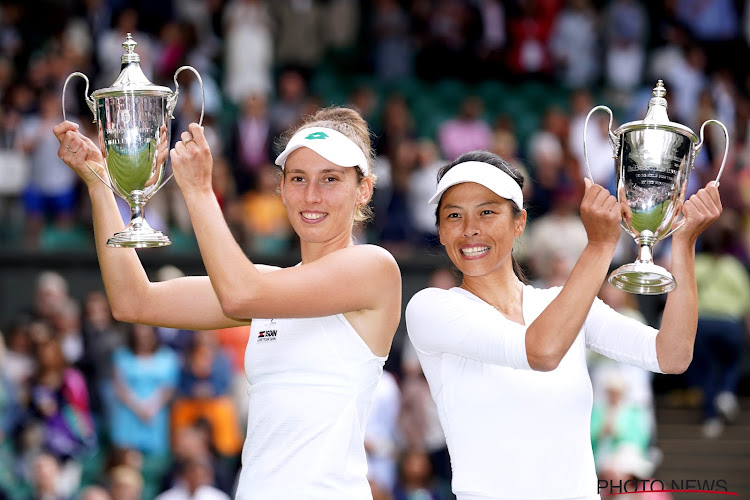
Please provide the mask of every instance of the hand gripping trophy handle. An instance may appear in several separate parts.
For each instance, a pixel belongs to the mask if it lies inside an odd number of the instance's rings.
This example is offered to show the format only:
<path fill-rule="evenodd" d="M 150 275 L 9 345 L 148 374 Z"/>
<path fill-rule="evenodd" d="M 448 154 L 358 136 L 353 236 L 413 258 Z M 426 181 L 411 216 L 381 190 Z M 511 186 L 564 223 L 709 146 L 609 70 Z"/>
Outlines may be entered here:
<path fill-rule="evenodd" d="M 725 138 L 725 147 L 724 156 L 721 163 L 719 171 L 715 180 L 714 179 L 714 184 L 718 189 L 720 179 L 724 169 L 728 155 L 729 141 L 729 135 L 727 130 L 723 123 L 714 119 L 709 119 L 703 123 L 700 129 L 700 142 L 694 147 L 693 162 L 697 157 L 704 144 L 704 129 L 707 124 L 714 123 L 719 126 L 723 130 Z M 685 222 L 684 216 L 662 237 L 665 238 L 669 236 L 682 227 Z"/>
<path fill-rule="evenodd" d="M 68 76 L 64 84 L 62 94 L 62 108 L 63 120 L 67 121 L 65 109 L 65 102 L 66 88 L 70 80 L 75 77 L 78 76 L 82 78 L 86 81 L 86 86 L 84 96 L 87 104 L 94 116 L 94 124 L 97 120 L 96 107 L 94 100 L 89 97 L 89 81 L 86 75 L 80 72 L 74 72 Z M 86 160 L 85 164 L 94 175 L 115 193 L 117 194 L 116 190 L 112 187 L 111 183 L 107 182 L 96 170 L 92 168 L 90 164 Z"/>

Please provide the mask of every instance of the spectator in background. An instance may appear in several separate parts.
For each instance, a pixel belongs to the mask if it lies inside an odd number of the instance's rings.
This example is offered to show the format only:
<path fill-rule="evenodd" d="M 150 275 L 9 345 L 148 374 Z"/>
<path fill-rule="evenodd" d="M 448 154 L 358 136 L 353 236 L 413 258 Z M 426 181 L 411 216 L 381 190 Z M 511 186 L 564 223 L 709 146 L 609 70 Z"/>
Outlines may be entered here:
<path fill-rule="evenodd" d="M 381 113 L 380 122 L 381 130 L 377 133 L 375 146 L 378 156 L 392 157 L 396 147 L 402 140 L 412 140 L 416 139 L 416 133 L 414 119 L 406 99 L 403 95 L 396 93 L 389 95 L 386 99 Z"/>
<path fill-rule="evenodd" d="M 325 23 L 323 17 L 325 13 L 323 6 L 319 2 L 309 1 L 282 0 L 271 3 L 272 13 L 277 28 L 275 34 L 275 62 L 277 67 L 294 67 L 299 68 L 305 78 L 309 79 L 321 61 L 326 47 Z"/>
<path fill-rule="evenodd" d="M 416 234 L 412 239 L 413 243 L 418 247 L 432 248 L 438 246 L 437 232 L 434 222 L 434 212 L 427 202 L 434 191 L 437 172 L 444 162 L 440 157 L 438 149 L 434 142 L 425 138 L 419 140 L 416 145 L 416 157 L 415 166 L 409 174 L 407 197 L 409 216 Z"/>
<path fill-rule="evenodd" d="M 83 488 L 78 494 L 76 498 L 78 500 L 112 500 L 110 493 L 104 487 L 96 485 L 91 485 Z"/>
<path fill-rule="evenodd" d="M 653 373 L 638 367 L 618 362 L 589 350 L 587 356 L 595 404 L 606 402 L 606 383 L 614 377 L 624 379 L 627 384 L 627 389 L 623 397 L 624 403 L 641 408 L 649 415 L 649 433 L 654 437 L 656 430 L 656 419 L 652 386 Z M 598 295 L 603 302 L 619 313 L 632 318 L 644 324 L 648 322 L 637 306 L 635 295 L 623 291 L 604 281 Z"/>
<path fill-rule="evenodd" d="M 272 137 L 277 137 L 283 132 L 298 122 L 307 104 L 308 95 L 307 82 L 299 70 L 289 68 L 282 70 L 277 79 L 277 89 L 276 98 L 271 105 L 269 109 L 270 131 Z"/>
<path fill-rule="evenodd" d="M 605 63 L 604 80 L 607 87 L 630 94 L 642 83 L 646 63 L 649 22 L 648 15 L 642 3 L 636 0 L 614 0 L 604 9 L 602 30 L 605 42 L 604 55 Z"/>
<path fill-rule="evenodd" d="M 103 291 L 97 290 L 88 293 L 84 299 L 82 328 L 84 349 L 83 357 L 80 361 L 80 367 L 88 385 L 92 408 L 94 414 L 101 417 L 110 406 L 113 395 L 112 388 L 113 367 L 112 358 L 114 352 L 125 343 L 125 336 L 121 325 L 114 320 L 106 295 Z"/>
<path fill-rule="evenodd" d="M 552 210 L 554 202 L 554 192 L 561 194 L 566 193 L 575 196 L 576 186 L 566 170 L 564 151 L 560 142 L 556 136 L 550 133 L 540 131 L 534 135 L 530 141 L 530 157 L 533 170 L 533 182 L 531 190 L 531 196 L 528 201 L 530 216 L 532 220 L 543 216 Z"/>
<path fill-rule="evenodd" d="M 450 161 L 469 151 L 479 149 L 489 149 L 492 143 L 492 130 L 482 117 L 483 109 L 483 102 L 478 96 L 468 96 L 463 100 L 457 117 L 441 124 L 437 133 L 439 146 L 445 158 Z"/>
<path fill-rule="evenodd" d="M 243 441 L 237 411 L 229 394 L 232 378 L 230 361 L 218 346 L 216 335 L 213 331 L 197 333 L 193 338 L 193 344 L 184 361 L 171 411 L 171 430 L 173 434 L 183 428 L 194 424 L 199 421 L 206 421 L 210 425 L 212 446 L 224 457 L 233 457 L 241 450 Z"/>
<path fill-rule="evenodd" d="M 271 161 L 273 135 L 270 130 L 271 124 L 269 119 L 267 98 L 261 94 L 250 94 L 242 100 L 241 114 L 237 120 L 236 126 L 233 130 L 232 141 L 234 145 L 231 156 L 233 163 L 232 169 L 237 192 L 242 194 L 258 186 L 259 171 Z"/>
<path fill-rule="evenodd" d="M 584 137 L 584 127 L 586 118 L 594 105 L 589 90 L 580 89 L 572 93 L 570 99 L 572 111 L 567 142 L 571 153 L 579 167 L 580 177 L 588 176 L 590 169 L 594 182 L 605 187 L 614 194 L 615 163 L 613 159 L 613 149 L 609 140 L 609 122 L 607 114 L 603 111 L 598 111 L 590 116 L 586 137 Z M 584 151 L 584 141 L 586 141 L 586 151 L 588 155 L 588 168 Z M 613 131 L 618 126 L 613 123 Z"/>
<path fill-rule="evenodd" d="M 230 497 L 225 493 L 212 485 L 213 479 L 213 468 L 211 462 L 199 457 L 188 457 L 180 466 L 181 470 L 180 479 L 173 487 L 155 497 L 155 500 L 230 500 Z"/>
<path fill-rule="evenodd" d="M 237 105 L 252 95 L 268 95 L 272 90 L 271 71 L 273 64 L 273 42 L 272 21 L 267 2 L 260 0 L 233 0 L 228 2 L 223 12 L 224 58 L 224 88 L 226 95 Z"/>
<path fill-rule="evenodd" d="M 134 324 L 129 327 L 127 346 L 116 349 L 112 357 L 114 398 L 108 412 L 109 423 L 108 428 L 111 441 L 116 446 L 136 449 L 143 453 L 158 456 L 166 455 L 169 449 L 168 407 L 177 384 L 179 369 L 178 358 L 170 348 L 161 345 L 153 326 Z"/>
<path fill-rule="evenodd" d="M 545 288 L 562 285 L 586 246 L 588 241 L 586 231 L 579 214 L 580 199 L 570 185 L 561 184 L 556 186 L 550 194 L 551 204 L 549 211 L 537 219 L 529 226 L 528 235 L 524 244 L 525 258 L 533 276 L 538 279 L 541 288 Z"/>
<path fill-rule="evenodd" d="M 730 253 L 736 246 L 737 215 L 728 210 L 719 223 L 706 232 L 702 240 L 702 251 L 696 257 L 696 278 L 698 286 L 698 302 L 699 316 L 694 358 L 688 373 L 690 381 L 701 388 L 703 393 L 703 433 L 706 437 L 715 438 L 722 434 L 724 422 L 733 422 L 737 418 L 740 408 L 737 398 L 737 392 L 740 378 L 742 354 L 746 345 L 745 322 L 750 312 L 750 275 L 744 263 Z"/>
<path fill-rule="evenodd" d="M 30 317 L 23 315 L 19 315 L 12 321 L 8 330 L 5 345 L 6 349 L 1 371 L 24 395 L 20 398 L 25 401 L 25 389 L 34 372 L 35 368 L 33 353 L 33 344 L 29 332 L 29 328 L 32 321 Z"/>
<path fill-rule="evenodd" d="M 646 409 L 629 401 L 627 396 L 629 389 L 627 379 L 621 374 L 613 372 L 609 374 L 604 382 L 605 398 L 594 403 L 591 416 L 591 439 L 595 462 L 599 471 L 604 468 L 603 464 L 608 462 L 621 446 L 627 444 L 633 446 L 641 455 L 645 457 L 652 437 L 651 432 L 651 417 Z"/>
<path fill-rule="evenodd" d="M 119 465 L 114 467 L 107 472 L 107 478 L 108 488 L 111 494 L 112 500 L 143 500 L 144 482 L 142 474 L 136 469 L 127 465 Z"/>
<path fill-rule="evenodd" d="M 36 318 L 51 321 L 54 315 L 55 311 L 59 310 L 70 298 L 68 288 L 68 282 L 62 275 L 55 271 L 42 271 L 37 278 L 34 293 L 34 301 L 32 313 Z"/>
<path fill-rule="evenodd" d="M 394 491 L 394 500 L 441 500 L 450 498 L 449 490 L 446 490 L 445 485 L 441 484 L 433 474 L 429 459 L 424 452 L 416 449 L 410 449 L 405 452 L 400 460 L 399 475 L 399 481 Z"/>
<path fill-rule="evenodd" d="M 404 8 L 396 0 L 379 0 L 373 3 L 373 11 L 370 18 L 372 36 L 373 40 L 372 47 L 373 71 L 376 77 L 386 81 L 390 80 L 394 81 L 411 76 L 413 68 L 413 44 L 410 33 L 410 20 Z"/>
<path fill-rule="evenodd" d="M 519 5 L 519 12 L 514 12 L 509 18 L 508 23 L 509 41 L 507 66 L 516 78 L 533 77 L 548 77 L 552 71 L 552 62 L 549 50 L 549 39 L 552 27 L 561 2 L 554 1 L 550 2 L 544 1 L 522 0 Z"/>
<path fill-rule="evenodd" d="M 555 18 L 552 28 L 549 43 L 549 49 L 557 75 L 563 84 L 572 88 L 585 88 L 593 84 L 599 76 L 599 24 L 598 14 L 591 4 L 590 0 L 568 0 L 565 6 Z"/>
<path fill-rule="evenodd" d="M 59 342 L 55 339 L 50 339 L 37 344 L 36 351 L 37 373 L 32 381 L 28 415 L 25 425 L 39 425 L 42 433 L 44 449 L 54 456 L 62 464 L 68 494 L 78 487 L 81 471 L 80 460 L 97 450 L 97 438 L 90 411 L 88 393 L 84 379 L 78 370 L 69 367 L 65 359 Z"/>
<path fill-rule="evenodd" d="M 72 299 L 68 299 L 55 310 L 51 319 L 51 324 L 54 331 L 54 335 L 59 341 L 66 360 L 71 365 L 78 364 L 84 353 L 84 340 L 81 325 L 81 314 L 80 307 L 76 301 Z"/>
<path fill-rule="evenodd" d="M 192 459 L 210 463 L 213 471 L 211 484 L 228 494 L 232 493 L 237 468 L 231 464 L 217 456 L 211 445 L 211 430 L 209 426 L 200 424 L 183 427 L 173 434 L 171 450 L 172 454 L 171 467 L 164 473 L 160 491 L 165 491 L 178 485 L 181 481 L 182 465 L 188 462 Z"/>
<path fill-rule="evenodd" d="M 417 157 L 417 147 L 415 142 L 410 140 L 403 140 L 394 147 L 392 154 L 389 158 L 391 189 L 389 198 L 383 212 L 379 212 L 378 224 L 380 231 L 379 239 L 391 252 L 402 256 L 407 255 L 411 251 L 414 233 L 412 221 L 410 217 L 409 204 L 409 187 L 410 175 L 416 165 Z"/>
<path fill-rule="evenodd" d="M 365 448 L 368 460 L 368 479 L 387 491 L 392 491 L 396 483 L 397 469 L 398 443 L 397 420 L 401 403 L 401 394 L 395 376 L 385 369 L 378 382 L 374 395 L 373 403 L 365 431 Z"/>
<path fill-rule="evenodd" d="M 288 218 L 285 207 L 277 190 L 278 185 L 279 171 L 274 165 L 267 163 L 260 166 L 257 173 L 258 177 L 255 187 L 244 194 L 240 200 L 242 213 L 241 220 L 243 235 L 241 239 L 243 245 L 251 255 L 255 255 L 263 257 L 283 255 L 290 249 L 293 231 Z"/>
<path fill-rule="evenodd" d="M 98 76 L 92 84 L 97 88 L 105 88 L 111 86 L 121 71 L 121 58 L 123 51 L 122 43 L 126 40 L 126 36 L 129 32 L 138 45 L 136 51 L 140 57 L 140 65 L 146 77 L 153 81 L 154 77 L 155 52 L 153 38 L 150 33 L 140 30 L 140 13 L 136 8 L 125 7 L 115 14 L 115 20 L 112 27 L 102 33 L 100 38 L 96 41 Z"/>
<path fill-rule="evenodd" d="M 5 368 L 6 352 L 4 338 L 0 331 L 0 447 L 9 442 L 12 438 L 22 414 L 17 385 L 5 374 Z M 4 464 L 2 458 L 0 458 L 0 464 Z M 0 481 L 0 486 L 2 486 L 2 481 Z"/>
<path fill-rule="evenodd" d="M 599 489 L 602 499 L 612 498 L 623 493 L 621 485 L 628 484 L 628 498 L 635 500 L 673 500 L 672 494 L 667 491 L 657 491 L 659 482 L 652 482 L 652 475 L 657 464 L 641 453 L 636 446 L 625 444 L 618 448 L 602 467 L 599 478 L 610 486 Z M 653 488 L 646 486 L 654 484 Z"/>
<path fill-rule="evenodd" d="M 37 248 L 41 244 L 42 230 L 47 217 L 51 218 L 59 229 L 69 229 L 73 224 L 77 198 L 76 191 L 78 182 L 75 176 L 56 156 L 58 145 L 56 140 L 51 140 L 49 130 L 59 119 L 60 109 L 59 94 L 50 90 L 44 90 L 39 98 L 39 114 L 26 115 L 21 122 L 17 136 L 17 147 L 29 155 L 30 163 L 29 180 L 23 195 L 26 214 L 25 234 L 27 248 Z"/>
<path fill-rule="evenodd" d="M 60 465 L 57 458 L 53 454 L 47 453 L 41 453 L 33 461 L 31 482 L 32 490 L 28 500 L 69 500 L 72 496 L 73 492 L 65 487 L 70 485 L 61 484 L 63 479 L 61 475 Z"/>
<path fill-rule="evenodd" d="M 450 459 L 447 448 L 445 435 L 441 426 L 437 407 L 430 393 L 430 389 L 413 345 L 407 337 L 402 348 L 401 369 L 402 373 L 401 388 L 401 405 L 399 417 L 399 427 L 403 447 L 408 450 L 420 450 L 427 453 L 434 473 L 443 481 L 450 483 L 451 477 Z M 447 290 L 460 284 L 457 273 L 448 267 L 439 267 L 430 273 L 428 286 Z"/>

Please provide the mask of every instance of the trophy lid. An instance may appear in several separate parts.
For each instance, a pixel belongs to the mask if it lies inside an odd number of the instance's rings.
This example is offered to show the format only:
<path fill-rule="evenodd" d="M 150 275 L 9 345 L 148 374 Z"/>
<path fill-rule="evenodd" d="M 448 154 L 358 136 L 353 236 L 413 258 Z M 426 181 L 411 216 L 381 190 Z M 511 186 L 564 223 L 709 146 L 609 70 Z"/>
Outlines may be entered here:
<path fill-rule="evenodd" d="M 140 65 L 140 57 L 135 51 L 137 44 L 132 37 L 131 33 L 127 33 L 126 40 L 122 45 L 125 51 L 121 58 L 121 72 L 113 84 L 109 87 L 94 91 L 91 95 L 91 99 L 116 96 L 126 94 L 139 94 L 163 96 L 169 97 L 174 93 L 170 88 L 156 85 L 150 82 L 143 72 Z"/>
<path fill-rule="evenodd" d="M 652 91 L 654 97 L 650 99 L 646 116 L 643 121 L 635 121 L 626 123 L 617 129 L 614 134 L 618 136 L 629 131 L 640 129 L 656 129 L 667 130 L 679 133 L 688 137 L 695 143 L 699 142 L 696 134 L 689 128 L 684 125 L 670 121 L 667 112 L 668 103 L 665 97 L 667 92 L 664 86 L 663 80 L 659 79 Z"/>

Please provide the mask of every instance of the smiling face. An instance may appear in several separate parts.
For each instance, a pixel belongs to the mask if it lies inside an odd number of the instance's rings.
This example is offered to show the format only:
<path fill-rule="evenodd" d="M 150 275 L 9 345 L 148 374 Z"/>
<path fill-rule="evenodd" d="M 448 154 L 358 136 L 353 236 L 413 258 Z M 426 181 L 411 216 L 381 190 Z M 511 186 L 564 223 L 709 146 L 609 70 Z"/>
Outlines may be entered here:
<path fill-rule="evenodd" d="M 451 187 L 443 194 L 438 211 L 438 231 L 440 240 L 452 262 L 466 276 L 482 276 L 499 271 L 513 273 L 511 255 L 514 238 L 520 236 L 525 228 L 526 212 L 522 210 L 519 216 L 514 216 L 512 202 L 496 194 L 482 185 L 471 182 L 466 182 Z"/>
<path fill-rule="evenodd" d="M 325 243 L 340 239 L 349 242 L 355 215 L 358 205 L 366 205 L 372 192 L 372 182 L 368 177 L 359 182 L 356 167 L 341 167 L 327 160 L 310 149 L 302 147 L 296 150 L 287 157 L 281 185 L 281 196 L 286 207 L 290 222 L 302 241 L 312 243 Z"/>

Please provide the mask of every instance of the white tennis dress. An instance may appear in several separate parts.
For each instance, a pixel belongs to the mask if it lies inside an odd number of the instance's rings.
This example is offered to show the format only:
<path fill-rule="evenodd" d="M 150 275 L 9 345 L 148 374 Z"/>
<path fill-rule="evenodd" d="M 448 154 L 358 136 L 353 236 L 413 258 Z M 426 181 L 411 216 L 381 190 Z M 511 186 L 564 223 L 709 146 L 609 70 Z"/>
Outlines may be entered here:
<path fill-rule="evenodd" d="M 600 300 L 596 299 L 578 336 L 555 370 L 548 372 L 531 371 L 525 349 L 526 326 L 510 321 L 490 305 L 462 288 L 447 290 L 429 288 L 416 293 L 406 308 L 407 331 L 418 355 L 438 409 L 450 453 L 453 473 L 453 490 L 459 500 L 577 499 L 582 500 L 598 499 L 598 486 L 590 438 L 590 418 L 592 406 L 592 389 L 584 356 L 587 347 L 616 360 L 659 372 L 655 342 L 656 330 L 617 313 Z M 546 290 L 523 286 L 523 313 L 525 325 L 529 325 L 559 293 L 560 287 Z"/>
<path fill-rule="evenodd" d="M 363 436 L 375 389 L 386 358 L 375 356 L 342 314 L 325 317 L 298 319 L 253 319 L 245 357 L 245 371 L 250 384 L 247 438 L 242 453 L 242 466 L 236 496 L 237 500 L 359 500 L 372 498 L 367 478 L 367 465 Z"/>

